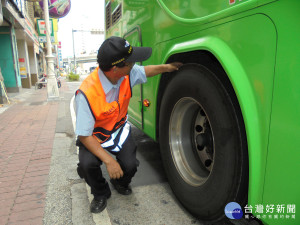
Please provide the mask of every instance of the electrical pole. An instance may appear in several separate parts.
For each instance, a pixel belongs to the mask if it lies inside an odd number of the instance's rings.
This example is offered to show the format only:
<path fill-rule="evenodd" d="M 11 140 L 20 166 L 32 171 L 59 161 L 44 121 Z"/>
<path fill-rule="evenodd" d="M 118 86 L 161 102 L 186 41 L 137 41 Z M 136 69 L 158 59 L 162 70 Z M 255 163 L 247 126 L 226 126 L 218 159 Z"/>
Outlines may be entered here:
<path fill-rule="evenodd" d="M 55 58 L 52 53 L 52 46 L 50 38 L 50 28 L 49 15 L 48 4 L 48 0 L 43 0 L 44 10 L 44 16 L 46 28 L 47 48 L 47 53 L 46 57 L 47 61 L 47 85 L 48 101 L 51 100 L 59 100 L 59 94 L 56 77 L 55 78 L 54 63 L 54 58 Z"/>
<path fill-rule="evenodd" d="M 74 36 L 74 32 L 75 32 L 77 31 L 72 28 L 72 35 L 73 47 L 74 61 L 74 72 L 76 75 L 76 62 L 75 49 Z"/>

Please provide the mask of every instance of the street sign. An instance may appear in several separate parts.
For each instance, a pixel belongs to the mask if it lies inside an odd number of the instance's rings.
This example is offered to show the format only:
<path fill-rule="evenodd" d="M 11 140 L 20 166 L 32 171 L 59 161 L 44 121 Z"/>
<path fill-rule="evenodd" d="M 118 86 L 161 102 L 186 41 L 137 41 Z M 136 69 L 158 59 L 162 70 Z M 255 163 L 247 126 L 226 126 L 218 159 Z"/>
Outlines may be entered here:
<path fill-rule="evenodd" d="M 71 7 L 71 3 L 70 0 L 48 0 L 49 5 L 48 7 L 49 11 L 49 15 L 53 18 L 61 18 L 65 16 L 69 13 Z M 44 9 L 44 5 L 42 0 L 38 2 L 43 10 Z"/>
<path fill-rule="evenodd" d="M 38 38 L 40 43 L 45 43 L 47 42 L 46 37 L 46 29 L 45 20 L 43 19 L 37 19 L 38 36 L 39 36 Z M 53 20 L 51 19 L 49 19 L 50 23 L 50 38 L 51 42 L 55 42 L 54 32 L 53 25 Z"/>

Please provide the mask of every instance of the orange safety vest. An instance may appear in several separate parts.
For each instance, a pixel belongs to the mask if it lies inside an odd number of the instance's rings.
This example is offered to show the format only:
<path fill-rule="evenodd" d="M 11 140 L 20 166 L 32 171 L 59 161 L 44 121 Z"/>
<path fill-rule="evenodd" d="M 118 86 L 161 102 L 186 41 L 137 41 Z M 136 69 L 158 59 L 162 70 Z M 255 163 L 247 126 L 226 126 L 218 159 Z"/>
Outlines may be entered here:
<path fill-rule="evenodd" d="M 76 96 L 80 92 L 83 94 L 87 101 L 92 114 L 95 120 L 93 135 L 101 144 L 106 142 L 110 140 L 114 133 L 117 131 L 119 135 L 113 138 L 119 139 L 122 132 L 118 129 L 122 129 L 127 121 L 127 112 L 130 99 L 132 95 L 131 90 L 130 80 L 128 75 L 124 77 L 124 79 L 120 85 L 119 96 L 118 100 L 110 103 L 106 102 L 106 96 L 99 78 L 98 72 L 99 68 L 98 66 L 82 83 L 80 87 L 76 92 Z M 115 142 L 115 144 L 108 147 L 113 148 L 119 143 Z"/>

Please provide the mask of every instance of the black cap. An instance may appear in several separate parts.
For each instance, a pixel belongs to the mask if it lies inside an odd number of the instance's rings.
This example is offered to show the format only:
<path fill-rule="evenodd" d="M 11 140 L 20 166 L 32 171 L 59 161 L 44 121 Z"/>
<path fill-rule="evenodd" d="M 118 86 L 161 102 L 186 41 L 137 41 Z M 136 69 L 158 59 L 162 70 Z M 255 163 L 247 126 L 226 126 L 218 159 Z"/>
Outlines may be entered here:
<path fill-rule="evenodd" d="M 151 56 L 152 52 L 152 48 L 148 47 L 132 47 L 129 43 L 129 42 L 122 38 L 114 36 L 112 36 L 104 41 L 100 47 L 98 51 L 98 53 L 97 57 L 99 65 L 102 65 L 113 66 L 119 63 L 124 61 L 131 62 L 141 62 L 146 60 Z"/>

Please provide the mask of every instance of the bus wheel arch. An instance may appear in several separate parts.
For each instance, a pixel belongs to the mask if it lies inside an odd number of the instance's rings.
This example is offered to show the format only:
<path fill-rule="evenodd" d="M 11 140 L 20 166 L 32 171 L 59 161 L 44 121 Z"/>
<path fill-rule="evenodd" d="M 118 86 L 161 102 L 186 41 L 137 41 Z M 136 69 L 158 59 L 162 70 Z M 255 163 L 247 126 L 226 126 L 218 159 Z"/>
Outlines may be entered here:
<path fill-rule="evenodd" d="M 231 98 L 235 108 L 238 113 L 239 119 L 245 133 L 245 126 L 239 103 L 236 95 L 228 76 L 224 70 L 221 64 L 215 56 L 211 52 L 204 50 L 198 50 L 196 51 L 184 52 L 171 55 L 167 60 L 166 63 L 177 62 L 181 62 L 184 64 L 196 64 L 201 65 L 205 67 L 209 70 L 213 72 L 222 83 L 228 92 Z M 176 75 L 174 71 L 173 73 L 166 73 L 162 75 L 159 85 L 157 97 L 157 113 L 156 118 L 158 118 L 156 122 L 157 123 L 156 140 L 159 140 L 159 129 L 158 131 L 159 123 L 159 114 L 163 95 L 164 95 L 167 86 L 170 82 Z M 246 134 L 245 137 L 247 140 Z"/>
<path fill-rule="evenodd" d="M 179 53 L 171 55 L 167 60 L 166 63 L 177 62 L 181 62 L 184 64 L 188 64 L 190 63 L 202 65 L 214 73 L 222 82 L 231 96 L 234 101 L 235 106 L 240 112 L 240 107 L 238 101 L 231 83 L 227 75 L 222 66 L 218 60 L 211 52 L 204 50 L 195 50 L 197 51 L 192 51 Z M 159 124 L 159 113 L 161 105 L 161 101 L 166 88 L 169 83 L 176 75 L 176 73 L 166 73 L 162 75 L 160 80 L 157 98 L 157 113 L 156 118 L 158 118 L 156 128 Z M 159 141 L 159 131 L 157 127 L 156 137 Z M 241 120 L 243 120 L 242 117 L 241 115 Z"/>

